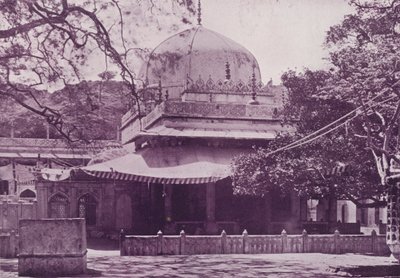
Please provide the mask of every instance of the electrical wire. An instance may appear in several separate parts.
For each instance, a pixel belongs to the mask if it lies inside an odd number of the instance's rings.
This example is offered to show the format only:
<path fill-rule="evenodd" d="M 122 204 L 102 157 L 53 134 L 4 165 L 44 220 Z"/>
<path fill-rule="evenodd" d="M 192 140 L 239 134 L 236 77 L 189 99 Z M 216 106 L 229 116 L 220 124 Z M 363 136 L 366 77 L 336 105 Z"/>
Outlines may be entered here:
<path fill-rule="evenodd" d="M 329 133 L 346 124 L 352 120 L 360 115 L 356 113 L 360 110 L 365 109 L 366 104 L 367 105 L 383 94 L 384 92 L 373 98 L 363 105 L 355 109 L 343 116 L 327 125 L 312 133 L 283 147 L 277 149 L 268 153 L 267 152 L 267 156 L 281 151 L 288 150 L 298 147 L 311 142 Z M 319 133 L 323 131 L 353 114 L 353 112 L 357 114 L 344 122 L 333 128 L 320 134 Z M 395 98 L 395 96 L 393 96 L 380 102 L 376 103 L 366 108 L 372 108 L 379 105 L 383 104 Z M 315 135 L 315 137 L 311 137 Z"/>
<path fill-rule="evenodd" d="M 356 114 L 351 118 L 347 120 L 341 124 L 336 127 L 333 128 L 324 133 L 319 135 L 304 142 L 304 144 L 301 142 L 302 140 L 303 142 L 304 138 L 299 139 L 299 140 L 292 143 L 282 148 L 284 148 L 283 150 L 291 149 L 296 147 L 299 146 L 303 145 L 306 143 L 311 142 L 337 129 L 337 128 L 347 124 L 349 122 L 360 115 L 361 114 Z M 377 103 L 367 108 L 372 108 L 379 105 L 383 104 L 391 100 L 396 97 L 392 96 L 394 97 L 391 97 L 378 103 Z M 323 128 L 318 131 L 325 129 Z"/>
<path fill-rule="evenodd" d="M 327 128 L 328 128 L 338 122 L 339 122 L 344 119 L 351 115 L 353 113 L 357 112 L 358 110 L 365 109 L 365 105 L 369 105 L 368 104 L 376 99 L 386 92 L 385 90 L 384 92 L 382 92 L 361 106 L 349 112 L 343 116 L 329 124 L 314 132 L 300 139 L 299 140 L 289 144 L 288 146 L 295 144 L 299 141 L 301 141 L 309 138 L 316 134 L 317 134 Z M 394 98 L 394 96 L 393 96 L 388 99 Z"/>
<path fill-rule="evenodd" d="M 285 148 L 285 150 L 289 150 L 303 145 L 311 142 L 325 135 L 330 133 L 339 128 L 345 125 L 349 122 L 357 117 L 358 117 L 358 115 L 354 115 L 354 116 L 342 123 L 323 133 L 322 133 L 315 137 L 307 140 L 295 145 Z"/>

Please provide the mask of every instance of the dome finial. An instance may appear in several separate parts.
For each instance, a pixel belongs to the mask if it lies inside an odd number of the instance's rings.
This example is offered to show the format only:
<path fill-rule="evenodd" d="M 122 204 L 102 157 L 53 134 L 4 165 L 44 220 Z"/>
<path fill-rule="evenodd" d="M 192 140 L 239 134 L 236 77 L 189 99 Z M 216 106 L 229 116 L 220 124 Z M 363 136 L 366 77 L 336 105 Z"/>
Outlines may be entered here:
<path fill-rule="evenodd" d="M 253 63 L 253 70 L 251 78 L 252 88 L 252 98 L 254 102 L 256 99 L 256 83 L 255 70 L 255 66 Z"/>
<path fill-rule="evenodd" d="M 225 75 L 226 81 L 229 81 L 231 79 L 230 70 L 230 65 L 228 61 L 225 63 Z"/>
<path fill-rule="evenodd" d="M 161 103 L 162 101 L 162 86 L 161 77 L 160 75 L 158 86 L 158 103 Z"/>
<path fill-rule="evenodd" d="M 198 25 L 201 25 L 201 19 L 202 21 L 201 16 L 201 2 L 202 1 L 198 0 L 198 4 L 197 17 Z"/>

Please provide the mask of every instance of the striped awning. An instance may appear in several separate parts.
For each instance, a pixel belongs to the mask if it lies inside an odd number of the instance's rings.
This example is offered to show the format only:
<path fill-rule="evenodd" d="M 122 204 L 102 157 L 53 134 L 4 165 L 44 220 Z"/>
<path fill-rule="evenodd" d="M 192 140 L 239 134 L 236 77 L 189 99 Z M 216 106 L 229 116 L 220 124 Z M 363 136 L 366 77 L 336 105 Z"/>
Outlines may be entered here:
<path fill-rule="evenodd" d="M 104 162 L 86 166 L 80 169 L 90 175 L 100 178 L 117 180 L 169 184 L 200 184 L 214 182 L 227 177 L 231 174 L 230 164 L 233 157 L 238 154 L 243 152 L 243 149 L 226 149 L 198 146 L 200 147 L 168 147 L 150 148 L 136 153 L 132 153 Z"/>
<path fill-rule="evenodd" d="M 216 176 L 208 177 L 195 177 L 175 178 L 163 177 L 143 176 L 132 174 L 123 173 L 115 172 L 110 172 L 88 171 L 86 170 L 85 172 L 90 175 L 94 176 L 98 178 L 107 179 L 119 180 L 124 181 L 129 181 L 144 182 L 162 184 L 200 184 L 214 182 L 226 177 L 227 176 L 214 177 Z"/>

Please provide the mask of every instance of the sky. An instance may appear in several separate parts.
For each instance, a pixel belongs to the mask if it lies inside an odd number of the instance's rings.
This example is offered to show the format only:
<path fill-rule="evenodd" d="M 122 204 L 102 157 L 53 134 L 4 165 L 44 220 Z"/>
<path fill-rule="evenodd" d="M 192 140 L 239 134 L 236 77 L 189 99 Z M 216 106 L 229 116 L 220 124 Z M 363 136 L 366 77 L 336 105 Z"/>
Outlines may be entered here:
<path fill-rule="evenodd" d="M 328 52 L 323 46 L 325 35 L 330 26 L 340 23 L 344 16 L 353 12 L 346 0 L 201 0 L 203 26 L 232 39 L 251 51 L 258 61 L 261 70 L 262 80 L 266 84 L 271 78 L 274 84 L 279 84 L 282 73 L 290 69 L 301 71 L 305 68 L 316 69 L 326 68 L 330 66 L 325 58 L 328 57 Z M 175 34 L 192 26 L 182 23 L 182 16 L 188 17 L 196 24 L 196 16 L 192 14 L 172 0 L 159 0 L 152 2 L 148 0 L 118 0 L 123 11 L 124 25 L 124 38 L 129 49 L 153 49 L 162 41 Z M 106 69 L 119 72 L 115 65 L 105 62 L 104 54 L 94 51 L 89 55 L 84 72 L 85 79 L 98 79 L 98 74 Z M 122 51 L 121 36 L 118 12 L 116 8 L 110 8 L 99 14 L 101 20 L 110 28 L 113 42 Z M 137 74 L 143 63 L 142 59 L 130 52 L 128 56 L 128 67 Z M 155 3 L 156 8 L 152 8 L 151 3 Z M 180 16 L 173 16 L 174 12 Z"/>
<path fill-rule="evenodd" d="M 258 61 L 260 66 L 263 82 L 267 82 L 272 78 L 274 83 L 280 83 L 280 77 L 285 70 L 296 69 L 300 71 L 304 68 L 317 69 L 329 67 L 329 63 L 324 59 L 328 56 L 328 51 L 323 46 L 325 35 L 330 26 L 340 23 L 345 15 L 352 13 L 353 9 L 349 6 L 345 0 L 202 0 L 202 22 L 203 26 L 218 32 L 236 41 L 251 51 Z"/>

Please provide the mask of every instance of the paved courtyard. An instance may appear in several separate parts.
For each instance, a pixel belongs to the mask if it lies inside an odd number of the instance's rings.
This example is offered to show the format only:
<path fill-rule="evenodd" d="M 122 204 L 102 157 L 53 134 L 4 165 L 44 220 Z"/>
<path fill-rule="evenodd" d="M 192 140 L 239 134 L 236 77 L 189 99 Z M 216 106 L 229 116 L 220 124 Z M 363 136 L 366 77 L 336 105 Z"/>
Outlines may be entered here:
<path fill-rule="evenodd" d="M 381 257 L 350 254 L 337 255 L 327 254 L 271 254 L 249 255 L 212 255 L 178 256 L 138 257 L 120 257 L 118 251 L 102 251 L 89 249 L 88 256 L 88 273 L 81 277 L 268 277 L 334 277 L 353 276 L 349 273 L 373 277 L 382 277 L 390 275 L 394 277 L 400 277 L 400 265 L 391 263 L 389 257 Z M 17 277 L 17 259 L 0 259 L 0 278 Z M 356 272 L 346 271 L 358 267 Z M 399 276 L 395 276 L 397 272 Z"/>

